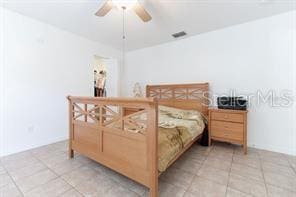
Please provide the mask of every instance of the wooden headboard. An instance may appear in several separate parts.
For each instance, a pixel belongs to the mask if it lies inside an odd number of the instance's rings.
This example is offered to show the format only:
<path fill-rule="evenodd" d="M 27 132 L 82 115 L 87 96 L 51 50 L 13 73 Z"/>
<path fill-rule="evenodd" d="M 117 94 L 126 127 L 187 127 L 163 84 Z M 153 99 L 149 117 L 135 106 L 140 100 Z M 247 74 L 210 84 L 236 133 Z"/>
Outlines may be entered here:
<path fill-rule="evenodd" d="M 158 104 L 162 105 L 179 108 L 184 109 L 197 110 L 201 112 L 207 116 L 208 114 L 208 106 L 209 102 L 208 97 L 209 83 L 198 83 L 194 84 L 178 84 L 156 85 L 146 85 L 146 97 L 153 97 L 158 99 Z"/>

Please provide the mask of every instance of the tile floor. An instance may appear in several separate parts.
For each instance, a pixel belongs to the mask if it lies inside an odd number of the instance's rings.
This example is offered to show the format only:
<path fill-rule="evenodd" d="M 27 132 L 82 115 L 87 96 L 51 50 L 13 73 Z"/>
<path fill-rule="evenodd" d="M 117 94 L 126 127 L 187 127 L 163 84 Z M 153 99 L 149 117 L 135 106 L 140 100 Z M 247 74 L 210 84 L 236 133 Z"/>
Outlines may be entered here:
<path fill-rule="evenodd" d="M 160 177 L 159 193 L 161 197 L 225 197 L 247 197 L 251 196 L 260 197 L 268 196 L 273 197 L 296 197 L 296 157 L 272 152 L 259 150 L 250 148 L 248 156 L 243 155 L 241 148 L 233 145 L 220 143 L 216 143 L 209 148 L 195 145 L 187 152 L 171 167 L 164 173 Z M 67 142 L 63 141 L 6 157 L 0 158 L 0 197 L 28 196 L 30 197 L 59 196 L 66 197 L 85 196 L 90 197 L 94 196 L 107 197 L 140 197 L 149 196 L 148 190 L 144 187 L 117 173 L 81 155 L 76 154 L 74 159 L 69 160 L 67 156 Z"/>

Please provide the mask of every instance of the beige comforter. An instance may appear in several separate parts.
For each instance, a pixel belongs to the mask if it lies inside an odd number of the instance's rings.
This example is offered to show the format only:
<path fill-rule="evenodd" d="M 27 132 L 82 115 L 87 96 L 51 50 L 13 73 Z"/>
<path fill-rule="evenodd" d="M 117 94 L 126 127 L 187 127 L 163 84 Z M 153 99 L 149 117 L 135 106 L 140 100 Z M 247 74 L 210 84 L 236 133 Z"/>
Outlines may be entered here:
<path fill-rule="evenodd" d="M 158 139 L 158 170 L 161 172 L 165 171 L 169 164 L 184 147 L 196 137 L 201 134 L 205 126 L 205 119 L 200 113 L 196 111 L 182 110 L 174 108 L 162 106 L 159 106 L 159 125 L 158 134 L 159 132 Z"/>

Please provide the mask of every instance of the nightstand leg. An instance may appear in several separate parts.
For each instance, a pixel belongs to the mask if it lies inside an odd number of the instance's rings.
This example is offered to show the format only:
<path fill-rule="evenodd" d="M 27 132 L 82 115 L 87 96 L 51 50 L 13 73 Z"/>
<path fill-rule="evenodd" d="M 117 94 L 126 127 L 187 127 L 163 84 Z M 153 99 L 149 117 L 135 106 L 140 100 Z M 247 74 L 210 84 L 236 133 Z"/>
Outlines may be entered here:
<path fill-rule="evenodd" d="M 247 153 L 247 145 L 245 144 L 243 146 L 245 156 Z"/>
<path fill-rule="evenodd" d="M 208 146 L 211 146 L 211 138 L 209 136 L 208 142 Z"/>
<path fill-rule="evenodd" d="M 70 159 L 74 157 L 74 151 L 71 149 L 69 149 L 68 155 L 69 159 Z"/>

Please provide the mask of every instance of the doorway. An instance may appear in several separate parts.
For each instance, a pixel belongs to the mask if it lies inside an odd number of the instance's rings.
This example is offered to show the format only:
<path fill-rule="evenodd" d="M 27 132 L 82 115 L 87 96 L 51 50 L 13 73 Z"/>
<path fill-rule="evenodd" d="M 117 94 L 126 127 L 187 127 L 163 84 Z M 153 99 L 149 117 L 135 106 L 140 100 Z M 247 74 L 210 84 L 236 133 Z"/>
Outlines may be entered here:
<path fill-rule="evenodd" d="M 102 57 L 98 55 L 94 55 L 94 62 L 93 71 L 94 75 L 93 86 L 93 96 L 106 97 L 118 97 L 119 93 L 119 67 L 117 59 L 111 58 Z"/>

